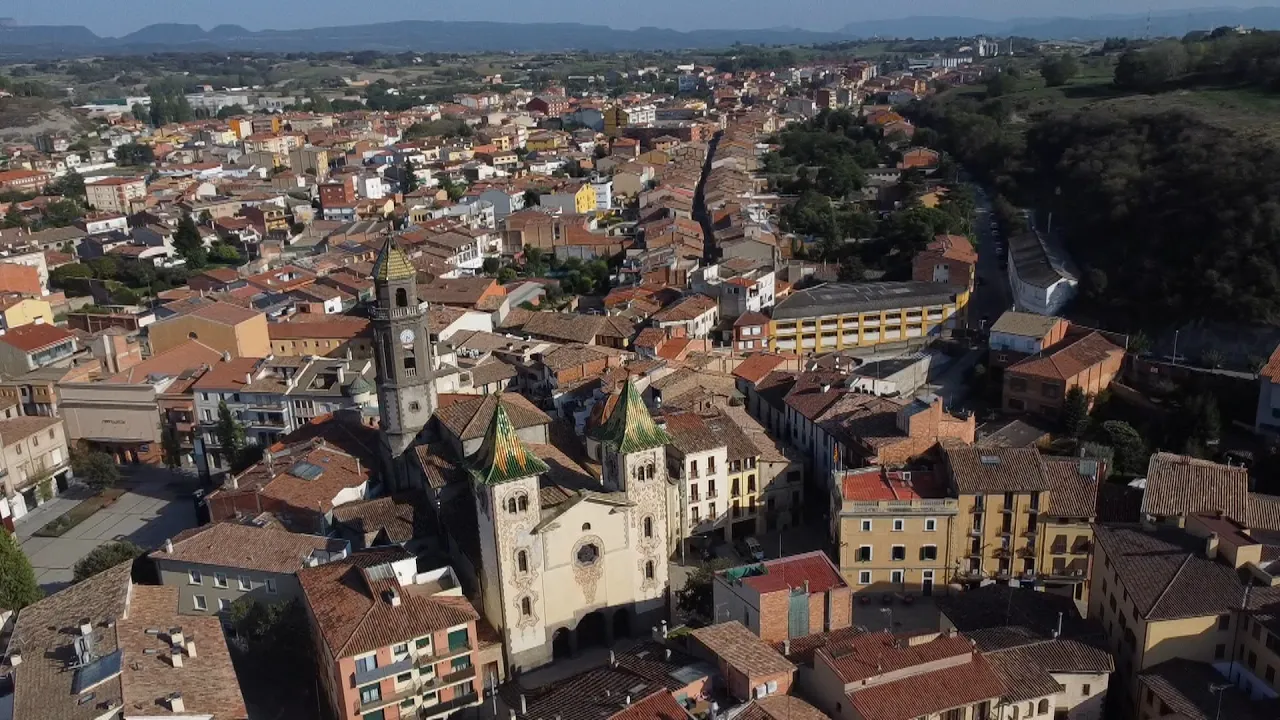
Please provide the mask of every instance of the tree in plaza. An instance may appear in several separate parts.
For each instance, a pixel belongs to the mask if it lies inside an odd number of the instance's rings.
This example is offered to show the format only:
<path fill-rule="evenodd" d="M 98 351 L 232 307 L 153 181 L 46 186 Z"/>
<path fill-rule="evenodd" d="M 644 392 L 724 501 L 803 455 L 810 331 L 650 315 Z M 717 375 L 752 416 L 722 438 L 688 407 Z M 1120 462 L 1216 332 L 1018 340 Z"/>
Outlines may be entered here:
<path fill-rule="evenodd" d="M 78 583 L 124 562 L 131 561 L 144 554 L 142 548 L 129 541 L 121 541 L 98 546 L 76 563 L 73 572 L 73 582 Z"/>
<path fill-rule="evenodd" d="M 30 562 L 19 545 L 16 536 L 0 530 L 0 608 L 19 610 L 41 599 L 44 595 L 36 580 L 35 574 Z"/>
<path fill-rule="evenodd" d="M 1063 431 L 1070 437 L 1078 439 L 1083 435 L 1088 425 L 1089 397 L 1079 386 L 1073 386 L 1066 394 L 1061 417 Z"/>
<path fill-rule="evenodd" d="M 110 454 L 100 451 L 76 449 L 71 452 L 71 466 L 76 477 L 87 485 L 98 490 L 102 490 L 113 486 L 120 478 L 119 470 L 114 458 Z"/>
<path fill-rule="evenodd" d="M 229 467 L 235 466 L 244 452 L 247 443 L 244 427 L 233 418 L 224 400 L 218 406 L 218 415 L 215 432 L 224 458 Z"/>

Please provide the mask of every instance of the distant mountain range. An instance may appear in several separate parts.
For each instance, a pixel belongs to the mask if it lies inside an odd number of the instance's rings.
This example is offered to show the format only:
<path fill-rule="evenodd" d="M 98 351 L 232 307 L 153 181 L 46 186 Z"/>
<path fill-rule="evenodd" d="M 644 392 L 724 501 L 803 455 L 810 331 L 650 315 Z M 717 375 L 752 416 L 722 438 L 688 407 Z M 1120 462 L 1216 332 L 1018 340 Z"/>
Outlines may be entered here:
<path fill-rule="evenodd" d="M 681 31 L 652 27 L 625 30 L 572 23 L 533 23 L 411 21 L 310 29 L 251 31 L 236 25 L 221 25 L 209 30 L 187 24 L 156 24 L 120 37 L 100 37 L 84 26 L 26 26 L 0 22 L 0 57 L 54 57 L 101 53 L 240 51 L 279 52 L 376 51 L 463 52 L 500 51 L 515 52 L 657 50 L 728 47 L 736 43 L 751 45 L 808 45 L 871 38 L 923 38 L 978 35 L 1030 37 L 1040 39 L 1097 39 L 1112 36 L 1181 35 L 1190 30 L 1239 25 L 1270 29 L 1280 28 L 1280 8 L 1229 9 L 1225 8 L 1147 15 L 1105 16 L 1086 18 L 1030 18 L 996 21 L 959 17 L 922 17 L 850 23 L 837 31 L 821 32 L 789 28 Z"/>

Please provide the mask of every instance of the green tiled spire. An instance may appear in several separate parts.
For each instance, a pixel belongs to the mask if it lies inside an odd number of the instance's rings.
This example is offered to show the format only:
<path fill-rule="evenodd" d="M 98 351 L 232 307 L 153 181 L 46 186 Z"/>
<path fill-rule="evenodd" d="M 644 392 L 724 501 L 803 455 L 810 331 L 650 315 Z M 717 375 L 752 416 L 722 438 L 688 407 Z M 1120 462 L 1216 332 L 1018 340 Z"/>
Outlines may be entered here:
<path fill-rule="evenodd" d="M 411 278 L 416 276 L 416 270 L 405 253 L 398 247 L 393 236 L 389 236 L 384 244 L 375 261 L 372 272 L 372 279 L 383 281 Z"/>
<path fill-rule="evenodd" d="M 495 485 L 548 472 L 550 468 L 541 459 L 531 453 L 520 439 L 506 411 L 499 393 L 494 414 L 481 446 L 468 462 L 470 473 L 478 484 Z"/>
<path fill-rule="evenodd" d="M 640 396 L 633 379 L 629 377 L 612 413 L 605 422 L 599 433 L 600 442 L 622 453 L 627 454 L 666 445 L 671 441 L 667 433 L 656 424 Z"/>

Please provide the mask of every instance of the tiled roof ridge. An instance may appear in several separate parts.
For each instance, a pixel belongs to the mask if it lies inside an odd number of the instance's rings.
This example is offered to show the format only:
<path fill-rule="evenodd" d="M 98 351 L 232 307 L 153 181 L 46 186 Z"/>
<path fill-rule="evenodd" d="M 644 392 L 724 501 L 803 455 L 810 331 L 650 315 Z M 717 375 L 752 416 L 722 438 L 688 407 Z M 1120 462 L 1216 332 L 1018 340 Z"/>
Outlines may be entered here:
<path fill-rule="evenodd" d="M 1192 555 L 1188 553 L 1183 559 L 1181 563 L 1168 582 L 1153 602 L 1148 610 L 1144 615 L 1144 619 L 1148 619 L 1154 614 L 1155 610 L 1175 583 L 1182 572 L 1190 562 Z"/>

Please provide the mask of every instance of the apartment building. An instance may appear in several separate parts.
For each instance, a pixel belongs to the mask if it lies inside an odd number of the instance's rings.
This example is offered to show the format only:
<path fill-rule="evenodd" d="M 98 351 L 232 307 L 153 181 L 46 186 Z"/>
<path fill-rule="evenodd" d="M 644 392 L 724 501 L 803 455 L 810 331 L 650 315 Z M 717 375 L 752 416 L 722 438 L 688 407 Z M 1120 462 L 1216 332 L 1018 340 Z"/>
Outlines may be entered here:
<path fill-rule="evenodd" d="M 720 317 L 720 307 L 716 300 L 701 294 L 695 294 L 684 298 L 652 315 L 649 321 L 656 327 L 671 335 L 699 339 L 709 337 L 718 325 Z"/>
<path fill-rule="evenodd" d="M 665 429 L 671 440 L 667 448 L 668 477 L 676 481 L 668 503 L 668 517 L 680 519 L 668 523 L 670 539 L 667 547 L 677 547 L 680 542 L 694 535 L 701 536 L 708 542 L 726 541 L 732 538 L 728 512 L 728 445 L 724 438 L 717 437 L 701 416 L 686 412 L 667 414 Z"/>
<path fill-rule="evenodd" d="M 146 195 L 146 178 L 109 177 L 85 184 L 86 201 L 89 206 L 101 212 L 117 213 L 127 215 L 134 213 L 142 209 Z"/>
<path fill-rule="evenodd" d="M 735 318 L 751 313 L 758 313 L 773 306 L 775 299 L 775 273 L 771 267 L 760 268 L 752 261 L 741 259 L 729 259 L 717 265 L 708 266 L 695 270 L 690 276 L 690 286 L 696 292 L 717 298 L 722 317 Z"/>
<path fill-rule="evenodd" d="M 727 569 L 716 574 L 713 587 L 713 602 L 718 620 L 736 620 L 762 640 L 771 643 L 818 633 L 840 630 L 852 626 L 852 590 L 823 550 Z"/>
<path fill-rule="evenodd" d="M 296 575 L 298 570 L 345 558 L 351 553 L 349 543 L 339 539 L 288 532 L 280 529 L 228 522 L 219 522 L 186 531 L 147 555 L 155 564 L 161 584 L 177 588 L 179 615 L 217 615 L 226 620 L 233 604 L 244 597 L 265 604 L 293 601 L 302 597 Z"/>
<path fill-rule="evenodd" d="M 22 375 L 37 369 L 70 360 L 79 348 L 76 336 L 67 330 L 45 323 L 33 323 L 0 332 L 0 372 L 11 377 Z"/>
<path fill-rule="evenodd" d="M 1204 674 L 1226 689 L 1233 686 L 1252 700 L 1274 699 L 1280 689 L 1280 629 L 1273 620 L 1273 609 L 1280 600 L 1280 576 L 1275 559 L 1278 547 L 1240 523 L 1217 514 L 1185 516 L 1185 526 L 1096 526 L 1088 617 L 1102 623 L 1109 648 L 1116 657 L 1116 681 L 1127 711 L 1144 718 L 1163 718 L 1153 685 L 1172 662 L 1191 662 L 1213 667 L 1214 675 Z"/>
<path fill-rule="evenodd" d="M 196 717 L 217 720 L 244 720 L 249 717 L 219 620 L 179 615 L 177 588 L 133 583 L 130 578 L 132 562 L 125 562 L 20 609 L 7 647 L 6 664 L 9 682 L 0 690 L 0 706 L 9 716 L 26 720 L 87 720 L 121 717 Z"/>
<path fill-rule="evenodd" d="M 342 317 L 326 317 L 306 320 L 297 317 L 291 322 L 270 323 L 267 328 L 272 353 L 279 357 L 288 356 L 293 357 L 310 355 L 330 357 L 350 357 L 361 360 L 372 358 L 372 335 L 368 321 L 362 318 Z"/>
<path fill-rule="evenodd" d="M 1037 355 L 1026 357 L 1008 366 L 1003 373 L 1003 408 L 1010 413 L 1027 412 L 1054 419 L 1061 412 L 1067 393 L 1077 387 L 1089 398 L 1095 397 L 1109 386 L 1122 367 L 1125 351 L 1098 332 L 1091 332 L 1081 337 L 1069 338 Z"/>
<path fill-rule="evenodd" d="M 0 172 L 0 189 L 28 193 L 37 193 L 45 187 L 54 178 L 51 174 L 46 172 L 29 170 L 9 170 Z"/>
<path fill-rule="evenodd" d="M 69 451 L 62 420 L 58 417 L 36 416 L 19 416 L 0 420 L 0 453 L 3 459 L 3 467 L 0 471 L 0 492 L 7 500 L 13 517 L 17 519 L 67 489 L 71 474 Z"/>
<path fill-rule="evenodd" d="M 978 263 L 978 252 L 966 236 L 939 235 L 912 259 L 912 277 L 913 281 L 940 283 L 961 291 L 973 291 Z"/>
<path fill-rule="evenodd" d="M 1056 683 L 1046 683 L 1047 674 L 1023 671 L 1023 681 L 1013 686 L 1006 682 L 998 666 L 975 649 L 970 639 L 957 633 L 924 632 L 908 634 L 881 632 L 837 637 L 812 651 L 804 680 L 815 706 L 836 720 L 1009 720 L 1029 701 L 1035 711 L 1029 716 L 1038 717 L 1043 706 L 1045 717 L 1052 717 L 1050 700 L 1046 696 L 1057 692 Z"/>
<path fill-rule="evenodd" d="M 906 342 L 940 336 L 942 330 L 954 324 L 953 318 L 967 306 L 969 294 L 966 290 L 954 289 L 938 283 L 909 281 L 905 282 L 851 283 L 828 283 L 794 292 L 775 306 L 770 331 L 771 350 L 827 352 L 849 348 L 870 347 L 886 343 Z"/>
<path fill-rule="evenodd" d="M 959 500 L 950 496 L 944 479 L 929 471 L 890 471 L 877 466 L 836 473 L 832 501 L 832 536 L 839 549 L 839 571 L 856 593 L 879 594 L 917 593 L 926 596 L 933 595 L 936 588 L 949 582 L 954 545 L 958 540 Z"/>
<path fill-rule="evenodd" d="M 401 548 L 361 551 L 345 559 L 299 571 L 298 576 L 316 647 L 320 684 L 333 716 L 347 720 L 414 718 L 428 720 L 480 704 L 488 677 L 495 686 L 500 675 L 499 662 L 485 660 L 492 652 L 478 634 L 479 613 L 464 596 L 455 574 L 448 566 L 420 573 L 416 557 Z"/>

